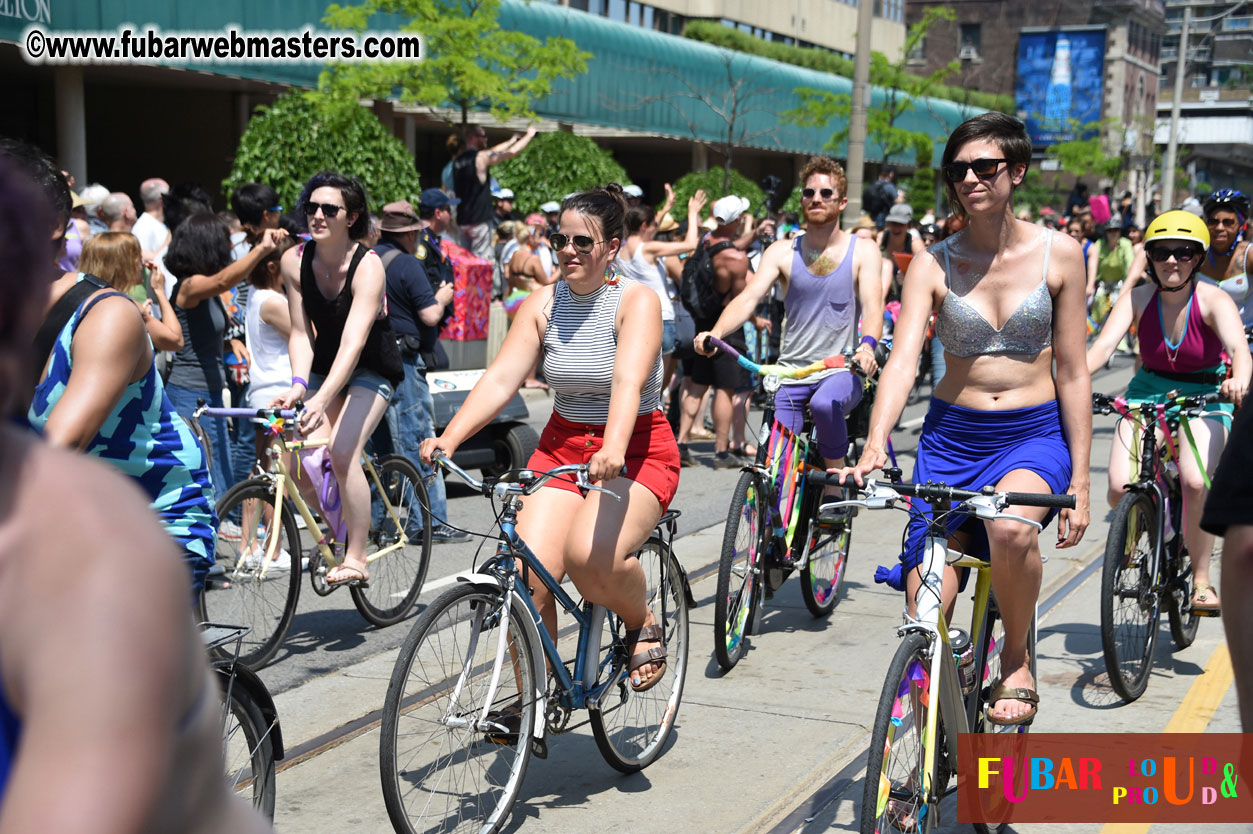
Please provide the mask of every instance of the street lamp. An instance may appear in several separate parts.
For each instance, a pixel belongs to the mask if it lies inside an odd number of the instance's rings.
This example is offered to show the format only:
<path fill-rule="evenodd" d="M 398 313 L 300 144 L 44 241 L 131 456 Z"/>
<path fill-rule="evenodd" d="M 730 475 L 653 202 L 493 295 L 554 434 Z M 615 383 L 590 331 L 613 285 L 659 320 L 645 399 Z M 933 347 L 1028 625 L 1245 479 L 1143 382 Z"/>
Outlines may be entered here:
<path fill-rule="evenodd" d="M 1242 8 L 1247 3 L 1242 0 L 1223 13 L 1194 21 L 1191 16 L 1191 5 L 1185 5 L 1177 54 L 1169 135 L 1166 153 L 1163 163 L 1163 195 L 1162 208 L 1168 209 L 1174 206 L 1174 189 L 1178 142 L 1178 134 L 1183 86 L 1183 79 L 1186 68 L 1191 23 L 1211 23 L 1227 16 Z"/>

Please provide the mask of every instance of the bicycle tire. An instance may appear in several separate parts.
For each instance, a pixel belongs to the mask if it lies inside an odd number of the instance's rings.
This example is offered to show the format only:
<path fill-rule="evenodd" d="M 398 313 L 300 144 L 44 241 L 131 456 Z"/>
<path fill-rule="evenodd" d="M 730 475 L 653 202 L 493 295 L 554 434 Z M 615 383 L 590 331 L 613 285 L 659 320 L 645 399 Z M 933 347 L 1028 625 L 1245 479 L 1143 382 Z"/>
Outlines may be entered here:
<path fill-rule="evenodd" d="M 1031 724 L 1011 725 L 995 725 L 985 719 L 991 682 L 1002 680 L 1000 656 L 1004 641 L 1004 626 L 996 602 L 990 600 L 981 638 L 976 644 L 975 664 L 977 680 L 976 690 L 968 696 L 972 715 L 968 715 L 969 725 L 975 733 L 1025 734 L 1030 732 Z M 1037 625 L 1034 616 L 1028 632 L 1027 649 L 1029 671 L 1039 689 L 1037 670 Z M 1004 805 L 999 808 L 1005 813 L 1006 821 L 997 824 L 973 822 L 972 825 L 978 834 L 1001 834 L 1009 824 L 1010 806 Z"/>
<path fill-rule="evenodd" d="M 921 738 L 929 709 L 915 693 L 926 691 L 930 675 L 930 661 L 927 655 L 928 641 L 921 633 L 909 632 L 900 642 L 889 666 L 878 703 L 869 748 L 860 819 L 862 834 L 873 834 L 897 829 L 887 805 L 890 800 L 911 803 L 905 815 L 913 818 L 919 831 L 930 831 L 935 823 L 935 809 L 927 804 L 916 784 L 913 789 L 900 787 L 919 780 L 925 754 Z M 942 723 L 937 723 L 939 746 L 937 750 L 934 796 L 941 796 L 946 788 L 948 777 L 947 755 L 942 755 L 944 735 Z M 898 796 L 891 796 L 895 784 Z"/>
<path fill-rule="evenodd" d="M 238 662 L 255 671 L 270 661 L 278 651 L 291 625 L 299 600 L 301 544 L 292 508 L 287 502 L 278 513 L 274 485 L 267 479 L 256 478 L 236 484 L 216 504 L 219 521 L 215 558 L 226 570 L 223 576 L 208 583 L 199 603 L 202 621 L 237 623 L 250 627 L 239 649 Z M 276 562 L 262 572 L 258 563 L 273 535 L 280 535 Z M 240 518 L 238 536 L 224 530 L 227 520 L 236 515 Z M 245 531 L 247 515 L 257 522 L 254 532 Z M 271 508 L 270 521 L 264 521 L 265 507 Z M 227 657 L 222 648 L 214 656 Z M 281 527 L 275 527 L 275 519 L 281 517 Z"/>
<path fill-rule="evenodd" d="M 674 727 L 686 678 L 689 645 L 687 600 L 680 568 L 668 546 L 653 537 L 639 551 L 638 558 L 645 571 L 647 603 L 665 632 L 666 668 L 661 680 L 643 693 L 630 688 L 626 665 L 630 648 L 624 641 L 625 628 L 618 617 L 608 613 L 604 620 L 613 639 L 601 641 L 604 646 L 621 646 L 618 661 L 608 665 L 610 674 L 618 677 L 617 686 L 609 691 L 599 706 L 589 708 L 591 728 L 601 754 L 612 767 L 624 773 L 637 772 L 655 761 L 662 753 Z"/>
<path fill-rule="evenodd" d="M 767 530 L 766 504 L 759 499 L 770 492 L 753 472 L 745 472 L 740 475 L 730 504 L 719 563 L 715 597 L 714 642 L 715 658 L 723 671 L 729 671 L 737 664 L 746 650 L 747 633 L 759 595 L 758 589 L 760 564 L 766 542 Z"/>
<path fill-rule="evenodd" d="M 475 726 L 450 727 L 444 717 L 472 718 L 480 713 L 490 680 L 498 643 L 503 595 L 497 587 L 463 584 L 440 595 L 415 621 L 398 654 L 383 706 L 380 747 L 380 773 L 386 808 L 396 833 L 443 832 L 489 834 L 505 823 L 519 792 L 532 752 L 536 703 L 531 696 L 535 657 L 521 618 L 531 616 L 516 599 L 511 607 L 508 638 L 513 649 L 506 660 L 515 668 L 502 668 L 494 705 L 499 710 L 512 703 L 520 704 L 520 727 L 514 743 L 495 743 Z M 463 671 L 469 671 L 455 704 L 450 702 Z"/>
<path fill-rule="evenodd" d="M 224 704 L 224 721 L 223 744 L 226 777 L 229 787 L 268 819 L 273 820 L 275 804 L 275 772 L 273 739 L 263 714 L 246 687 L 235 684 L 230 669 L 218 669 L 216 674 L 223 696 L 229 695 L 229 702 Z"/>
<path fill-rule="evenodd" d="M 1102 574 L 1101 597 L 1101 638 L 1105 666 L 1112 688 L 1126 703 L 1138 699 L 1146 689 L 1154 655 L 1161 599 L 1157 591 L 1159 508 L 1155 500 L 1145 492 L 1129 492 L 1119 501 L 1110 524 Z"/>
<path fill-rule="evenodd" d="M 803 601 L 810 612 L 815 618 L 829 616 L 838 603 L 846 571 L 852 532 L 852 517 L 836 525 L 820 525 L 811 520 L 804 567 L 801 572 L 801 587 Z"/>
<path fill-rule="evenodd" d="M 352 585 L 350 591 L 354 604 L 365 619 L 377 627 L 386 627 L 401 621 L 411 612 L 420 594 L 430 562 L 433 524 L 425 485 L 418 471 L 408 459 L 400 455 L 390 455 L 379 461 L 377 469 L 380 483 L 394 509 L 400 523 L 408 532 L 410 543 L 370 562 L 368 588 Z M 387 513 L 374 481 L 368 478 L 371 494 L 372 521 L 367 546 L 367 556 L 396 542 L 400 536 L 395 523 Z"/>
<path fill-rule="evenodd" d="M 1191 610 L 1195 587 L 1195 578 L 1191 555 L 1187 552 L 1181 532 L 1176 532 L 1174 539 L 1167 543 L 1166 576 L 1168 592 L 1166 598 L 1169 627 L 1174 645 L 1181 650 L 1190 647 L 1195 639 L 1201 618 Z M 1182 498 L 1177 489 L 1172 489 L 1170 499 L 1171 503 L 1172 523 L 1176 531 L 1182 531 Z"/>

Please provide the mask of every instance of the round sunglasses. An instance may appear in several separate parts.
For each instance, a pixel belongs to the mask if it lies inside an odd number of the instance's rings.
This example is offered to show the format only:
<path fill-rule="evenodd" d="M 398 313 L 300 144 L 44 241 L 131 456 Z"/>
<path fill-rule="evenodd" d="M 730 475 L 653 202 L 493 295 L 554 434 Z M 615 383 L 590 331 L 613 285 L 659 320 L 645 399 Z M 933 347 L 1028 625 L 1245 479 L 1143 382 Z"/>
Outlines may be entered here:
<path fill-rule="evenodd" d="M 811 200 L 817 195 L 820 195 L 824 201 L 829 201 L 834 199 L 837 192 L 830 188 L 825 188 L 818 190 L 811 188 L 805 188 L 801 190 L 802 199 Z"/>

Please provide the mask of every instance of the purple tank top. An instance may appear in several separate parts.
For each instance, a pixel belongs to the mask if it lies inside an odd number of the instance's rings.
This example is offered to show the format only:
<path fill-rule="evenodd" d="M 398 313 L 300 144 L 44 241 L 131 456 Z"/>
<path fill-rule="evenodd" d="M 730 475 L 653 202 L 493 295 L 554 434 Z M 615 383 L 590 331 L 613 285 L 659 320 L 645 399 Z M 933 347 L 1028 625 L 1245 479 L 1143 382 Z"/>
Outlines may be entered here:
<path fill-rule="evenodd" d="M 801 251 L 803 237 L 795 239 L 793 260 L 787 294 L 784 299 L 785 317 L 782 339 L 780 364 L 799 367 L 854 348 L 857 335 L 858 308 L 853 277 L 853 265 L 856 237 L 848 234 L 849 242 L 845 256 L 835 271 L 825 275 L 815 275 L 806 267 Z M 814 382 L 814 376 L 805 381 Z"/>
<path fill-rule="evenodd" d="M 65 272 L 78 272 L 77 266 L 84 245 L 75 222 L 71 218 L 64 236 L 65 246 L 65 254 L 58 263 L 58 267 Z"/>
<path fill-rule="evenodd" d="M 1209 370 L 1222 362 L 1222 344 L 1216 333 L 1204 322 L 1196 297 L 1195 286 L 1188 300 L 1184 330 L 1178 345 L 1169 344 L 1165 335 L 1161 313 L 1160 290 L 1156 292 L 1141 316 L 1138 331 L 1141 357 L 1145 368 L 1172 373 L 1190 373 Z"/>

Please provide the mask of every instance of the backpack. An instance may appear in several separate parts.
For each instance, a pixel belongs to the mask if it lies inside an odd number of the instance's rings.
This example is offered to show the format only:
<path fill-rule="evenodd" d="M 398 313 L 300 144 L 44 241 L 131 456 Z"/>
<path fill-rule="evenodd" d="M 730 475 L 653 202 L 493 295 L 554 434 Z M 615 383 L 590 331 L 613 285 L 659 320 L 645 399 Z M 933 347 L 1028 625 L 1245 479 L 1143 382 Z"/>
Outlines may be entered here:
<path fill-rule="evenodd" d="M 685 260 L 682 272 L 680 290 L 680 300 L 697 322 L 717 320 L 722 308 L 722 295 L 718 293 L 715 287 L 715 271 L 713 259 L 716 254 L 734 245 L 732 241 L 722 241 L 710 247 L 703 240 L 694 253 Z"/>
<path fill-rule="evenodd" d="M 890 209 L 892 201 L 886 191 L 884 180 L 878 179 L 863 191 L 862 207 L 866 214 L 872 218 L 876 218 Z"/>

